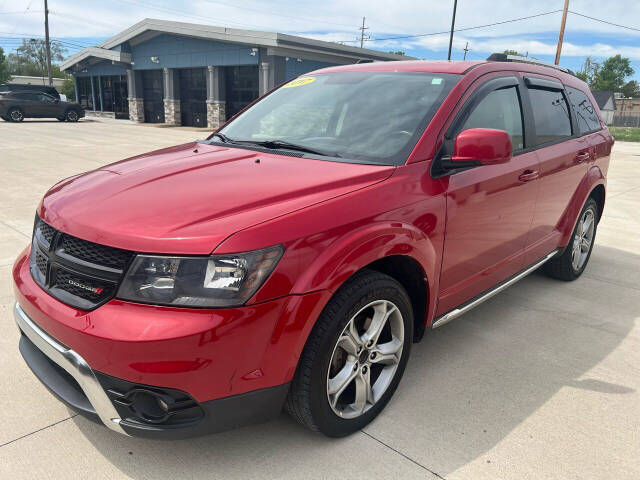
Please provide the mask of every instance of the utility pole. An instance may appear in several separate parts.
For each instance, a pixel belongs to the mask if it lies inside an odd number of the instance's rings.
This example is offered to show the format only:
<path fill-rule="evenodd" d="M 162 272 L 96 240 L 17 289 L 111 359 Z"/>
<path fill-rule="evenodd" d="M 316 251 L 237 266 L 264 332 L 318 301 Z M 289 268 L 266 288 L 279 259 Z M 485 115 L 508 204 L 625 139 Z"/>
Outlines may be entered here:
<path fill-rule="evenodd" d="M 448 60 L 451 60 L 452 46 L 453 36 L 455 24 L 456 11 L 457 7 L 457 0 L 454 0 L 454 5 L 452 19 L 449 44 L 448 56 Z"/>
<path fill-rule="evenodd" d="M 365 27 L 365 17 L 363 17 L 362 22 L 362 26 L 358 28 L 361 30 L 360 41 L 360 48 L 363 48 L 364 43 L 365 39 L 367 40 L 371 37 L 365 35 L 365 30 L 369 30 L 369 27 Z"/>
<path fill-rule="evenodd" d="M 48 13 L 49 13 L 48 8 L 48 1 L 44 0 L 45 29 L 46 56 L 47 64 L 47 69 L 49 86 L 53 86 L 52 76 L 51 57 L 51 51 L 49 34 Z"/>
<path fill-rule="evenodd" d="M 555 65 L 559 65 L 561 54 L 562 47 L 565 28 L 567 15 L 568 10 L 569 0 L 565 0 L 564 5 L 562 18 L 558 41 L 555 59 Z"/>
<path fill-rule="evenodd" d="M 468 42 L 467 40 L 465 48 L 463 49 L 464 51 L 464 55 L 463 60 L 466 60 L 466 56 L 468 51 L 470 50 L 472 50 L 468 48 Z"/>

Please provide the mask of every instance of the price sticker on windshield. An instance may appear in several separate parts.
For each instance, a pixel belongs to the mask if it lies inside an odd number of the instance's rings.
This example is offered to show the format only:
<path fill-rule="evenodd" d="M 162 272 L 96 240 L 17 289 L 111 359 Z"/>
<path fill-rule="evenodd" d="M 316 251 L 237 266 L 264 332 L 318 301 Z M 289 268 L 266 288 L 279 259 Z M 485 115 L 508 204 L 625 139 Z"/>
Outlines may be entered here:
<path fill-rule="evenodd" d="M 314 77 L 303 77 L 296 79 L 283 86 L 282 88 L 290 88 L 297 87 L 309 84 L 315 81 L 317 79 Z"/>

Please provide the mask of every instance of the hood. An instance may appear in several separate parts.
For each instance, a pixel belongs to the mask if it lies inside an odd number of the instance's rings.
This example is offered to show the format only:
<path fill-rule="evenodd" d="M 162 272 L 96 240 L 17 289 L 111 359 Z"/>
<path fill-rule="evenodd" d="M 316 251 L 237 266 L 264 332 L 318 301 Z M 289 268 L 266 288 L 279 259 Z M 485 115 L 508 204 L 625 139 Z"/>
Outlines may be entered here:
<path fill-rule="evenodd" d="M 63 232 L 93 242 L 140 252 L 178 254 L 209 254 L 229 235 L 251 226 L 348 192 L 382 181 L 390 176 L 395 167 L 353 164 L 294 157 L 198 143 L 194 142 L 145 154 L 66 179 L 52 187 L 43 198 L 38 210 L 42 219 Z"/>

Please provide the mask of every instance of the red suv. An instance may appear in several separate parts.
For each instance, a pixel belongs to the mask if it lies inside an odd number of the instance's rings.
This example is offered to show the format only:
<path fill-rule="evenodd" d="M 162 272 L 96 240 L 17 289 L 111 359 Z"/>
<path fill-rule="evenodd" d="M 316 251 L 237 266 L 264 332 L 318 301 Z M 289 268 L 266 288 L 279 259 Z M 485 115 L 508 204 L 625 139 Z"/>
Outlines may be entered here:
<path fill-rule="evenodd" d="M 13 270 L 16 300 L 15 317 L 21 330 L 20 351 L 37 377 L 66 404 L 122 434 L 172 438 L 208 433 L 273 418 L 284 408 L 304 426 L 334 437 L 358 431 L 380 413 L 397 388 L 414 342 L 505 288 L 540 266 L 553 278 L 572 281 L 581 275 L 588 261 L 604 205 L 606 176 L 613 140 L 585 83 L 563 70 L 499 57 L 484 62 L 390 62 L 331 67 L 304 75 L 272 91 L 237 115 L 207 139 L 142 155 L 63 180 L 48 191 L 37 208 L 32 244 L 18 257 Z"/>

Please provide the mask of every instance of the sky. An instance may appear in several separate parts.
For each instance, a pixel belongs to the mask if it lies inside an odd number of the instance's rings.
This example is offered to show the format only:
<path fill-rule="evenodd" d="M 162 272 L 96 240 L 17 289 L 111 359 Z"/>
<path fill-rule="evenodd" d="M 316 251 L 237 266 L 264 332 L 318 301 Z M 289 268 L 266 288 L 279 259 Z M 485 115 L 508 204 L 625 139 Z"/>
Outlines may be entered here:
<path fill-rule="evenodd" d="M 411 56 L 423 59 L 446 59 L 449 39 L 448 32 L 451 22 L 453 0 L 196 0 L 49 0 L 51 37 L 63 41 L 69 55 L 86 46 L 94 45 L 145 18 L 154 18 L 239 28 L 282 32 L 359 46 L 359 27 L 364 16 L 369 38 L 364 47 L 383 51 L 400 50 Z M 467 59 L 485 59 L 490 53 L 513 49 L 545 61 L 553 62 L 564 0 L 519 1 L 515 0 L 458 0 L 456 21 L 452 59 L 461 60 L 468 41 Z M 630 58 L 636 73 L 631 77 L 640 80 L 640 2 L 636 0 L 570 0 L 568 15 L 561 62 L 564 67 L 579 71 L 587 55 L 599 62 L 618 53 Z M 8 53 L 15 50 L 24 36 L 44 35 L 43 18 L 43 0 L 0 0 L 0 45 Z M 534 18 L 483 28 L 470 28 L 539 14 Z M 632 28 L 627 29 L 586 18 L 576 13 Z"/>

